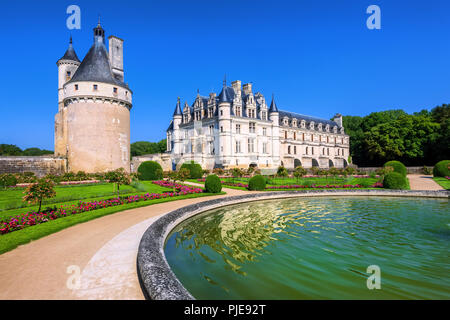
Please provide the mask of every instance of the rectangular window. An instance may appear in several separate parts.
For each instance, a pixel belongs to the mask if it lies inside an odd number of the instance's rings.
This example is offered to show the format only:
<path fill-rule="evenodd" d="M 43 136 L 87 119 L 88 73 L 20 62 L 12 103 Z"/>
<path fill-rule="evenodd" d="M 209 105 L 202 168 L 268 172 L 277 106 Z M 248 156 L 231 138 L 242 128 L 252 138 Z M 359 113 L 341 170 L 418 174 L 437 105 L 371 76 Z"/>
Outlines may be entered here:
<path fill-rule="evenodd" d="M 266 136 L 267 134 L 267 128 L 263 128 L 263 136 Z"/>
<path fill-rule="evenodd" d="M 236 149 L 235 147 L 236 153 L 241 153 L 241 143 L 240 141 L 236 141 Z"/>
<path fill-rule="evenodd" d="M 284 138 L 287 139 L 288 137 L 288 132 L 286 131 L 284 131 Z"/>
<path fill-rule="evenodd" d="M 248 139 L 248 152 L 251 153 L 255 152 L 254 149 L 254 139 Z"/>
<path fill-rule="evenodd" d="M 117 94 L 118 91 L 116 87 L 113 88 L 113 93 L 116 94 Z"/>
<path fill-rule="evenodd" d="M 296 146 L 294 146 L 294 154 L 297 154 Z"/>
<path fill-rule="evenodd" d="M 96 91 L 97 91 L 98 87 L 98 85 L 94 84 L 93 86 L 93 90 Z"/>
<path fill-rule="evenodd" d="M 75 87 L 75 91 L 79 90 L 78 89 L 78 84 L 74 84 L 76 85 L 73 87 Z"/>
<path fill-rule="evenodd" d="M 212 136 L 214 132 L 214 125 L 210 125 L 209 128 L 209 134 Z"/>
<path fill-rule="evenodd" d="M 236 134 L 240 134 L 240 128 L 241 128 L 240 124 L 236 124 Z"/>
<path fill-rule="evenodd" d="M 262 146 L 263 150 L 263 153 L 266 154 L 267 152 L 267 144 L 265 141 Z"/>
<path fill-rule="evenodd" d="M 293 135 L 293 139 L 296 140 L 296 132 L 294 132 Z"/>
<path fill-rule="evenodd" d="M 251 133 L 255 133 L 256 131 L 256 124 L 252 122 L 250 123 L 249 124 L 249 132 Z"/>
<path fill-rule="evenodd" d="M 70 80 L 71 74 L 70 70 L 69 72 L 68 70 L 66 73 L 66 80 Z"/>
<path fill-rule="evenodd" d="M 220 128 L 221 133 L 222 132 L 224 132 L 223 127 L 222 125 Z"/>

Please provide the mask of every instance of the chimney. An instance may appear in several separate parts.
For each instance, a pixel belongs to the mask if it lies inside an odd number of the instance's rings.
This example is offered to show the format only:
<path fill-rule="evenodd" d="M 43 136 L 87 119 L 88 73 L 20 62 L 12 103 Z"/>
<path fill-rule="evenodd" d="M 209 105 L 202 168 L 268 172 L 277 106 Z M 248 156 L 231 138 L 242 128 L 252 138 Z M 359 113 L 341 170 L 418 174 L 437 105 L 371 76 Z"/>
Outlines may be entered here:
<path fill-rule="evenodd" d="M 244 94 L 247 95 L 251 93 L 252 93 L 252 83 L 247 83 L 249 84 L 244 84 L 243 87 Z"/>
<path fill-rule="evenodd" d="M 123 40 L 115 36 L 108 37 L 109 43 L 109 59 L 112 72 L 115 78 L 120 81 L 124 82 L 123 59 Z"/>
<path fill-rule="evenodd" d="M 232 86 L 236 94 L 236 95 L 240 95 L 241 91 L 241 81 L 239 80 L 237 80 L 232 82 Z"/>
<path fill-rule="evenodd" d="M 337 123 L 338 127 L 342 127 L 343 125 L 343 119 L 341 114 L 338 113 L 334 116 L 333 121 Z"/>

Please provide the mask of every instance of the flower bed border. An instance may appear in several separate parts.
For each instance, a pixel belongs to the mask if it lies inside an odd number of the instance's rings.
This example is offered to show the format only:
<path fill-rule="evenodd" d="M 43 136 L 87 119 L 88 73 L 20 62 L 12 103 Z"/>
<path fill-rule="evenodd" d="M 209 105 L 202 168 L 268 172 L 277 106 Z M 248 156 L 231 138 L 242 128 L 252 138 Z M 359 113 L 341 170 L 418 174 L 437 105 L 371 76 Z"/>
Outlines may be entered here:
<path fill-rule="evenodd" d="M 0 235 L 6 234 L 39 224 L 73 215 L 114 206 L 122 205 L 136 202 L 145 201 L 163 198 L 181 196 L 189 194 L 203 193 L 203 189 L 179 184 L 175 184 L 176 191 L 177 192 L 148 193 L 141 195 L 136 195 L 122 196 L 96 201 L 87 202 L 79 201 L 78 205 L 62 206 L 61 207 L 51 211 L 45 211 L 38 213 L 34 211 L 29 212 L 10 217 L 4 220 L 0 220 Z M 166 181 L 152 181 L 153 184 L 169 188 L 173 187 L 174 184 Z"/>

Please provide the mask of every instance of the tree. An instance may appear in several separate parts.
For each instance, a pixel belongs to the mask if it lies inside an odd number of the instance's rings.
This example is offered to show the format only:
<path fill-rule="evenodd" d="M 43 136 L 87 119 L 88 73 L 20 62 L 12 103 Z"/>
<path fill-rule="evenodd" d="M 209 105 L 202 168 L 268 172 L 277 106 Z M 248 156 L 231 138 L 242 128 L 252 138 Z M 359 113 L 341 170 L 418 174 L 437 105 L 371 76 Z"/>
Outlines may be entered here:
<path fill-rule="evenodd" d="M 289 175 L 288 172 L 286 168 L 282 166 L 279 166 L 277 170 L 277 176 L 282 177 L 283 179 Z"/>
<path fill-rule="evenodd" d="M 127 185 L 131 183 L 131 176 L 126 172 L 124 168 L 120 168 L 115 170 L 107 172 L 106 175 L 106 179 L 110 181 L 108 182 L 116 183 L 117 187 L 117 194 L 119 198 L 120 190 L 120 185 Z"/>
<path fill-rule="evenodd" d="M 8 144 L 0 144 L 0 155 L 5 156 L 18 156 L 22 155 L 22 150 L 18 147 L 16 145 Z"/>
<path fill-rule="evenodd" d="M 297 184 L 299 180 L 299 178 L 300 178 L 304 176 L 305 174 L 306 176 L 307 170 L 302 167 L 303 166 L 299 166 L 295 168 L 294 173 L 293 173 L 295 178 L 297 179 Z"/>
<path fill-rule="evenodd" d="M 131 156 L 139 156 L 147 154 L 165 153 L 166 149 L 166 139 L 163 139 L 158 142 L 139 141 L 135 142 L 130 145 L 130 152 Z"/>
<path fill-rule="evenodd" d="M 48 198 L 52 198 L 56 196 L 56 192 L 54 190 L 54 184 L 52 180 L 44 178 L 45 179 L 41 179 L 36 183 L 29 185 L 24 192 L 26 194 L 23 198 L 23 202 L 24 201 L 31 203 L 39 203 L 38 214 L 41 210 L 42 201 Z"/>

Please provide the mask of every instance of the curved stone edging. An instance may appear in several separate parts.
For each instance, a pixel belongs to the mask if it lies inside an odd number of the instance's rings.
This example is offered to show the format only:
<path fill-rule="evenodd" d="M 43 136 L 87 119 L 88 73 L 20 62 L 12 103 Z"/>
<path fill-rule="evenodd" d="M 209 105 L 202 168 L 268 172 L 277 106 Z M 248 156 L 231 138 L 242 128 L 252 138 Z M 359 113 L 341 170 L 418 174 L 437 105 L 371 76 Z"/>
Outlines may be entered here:
<path fill-rule="evenodd" d="M 303 190 L 301 191 L 269 192 L 259 192 L 257 193 L 209 200 L 183 207 L 173 211 L 161 217 L 148 227 L 143 236 L 139 245 L 137 260 L 137 270 L 145 296 L 151 299 L 158 300 L 193 300 L 195 299 L 180 282 L 171 269 L 165 257 L 164 250 L 165 241 L 170 232 L 179 224 L 183 221 L 202 212 L 221 207 L 249 201 L 265 200 L 298 197 L 325 196 L 383 196 L 406 197 L 437 198 L 449 199 L 450 195 L 449 191 L 372 190 Z"/>

